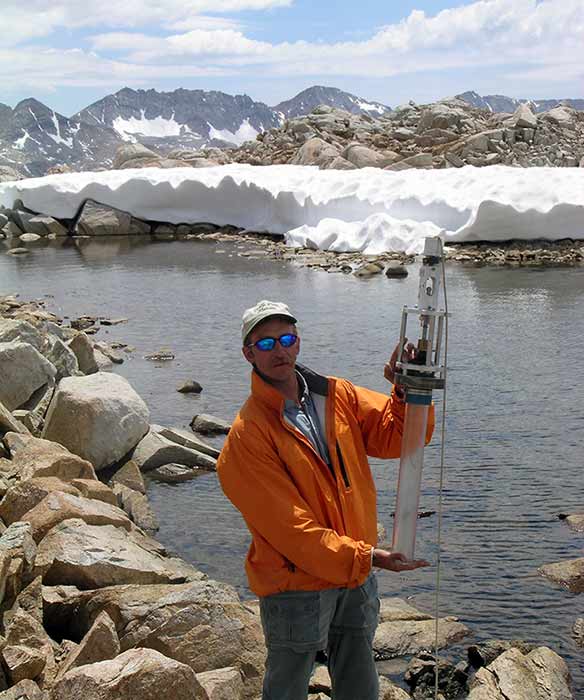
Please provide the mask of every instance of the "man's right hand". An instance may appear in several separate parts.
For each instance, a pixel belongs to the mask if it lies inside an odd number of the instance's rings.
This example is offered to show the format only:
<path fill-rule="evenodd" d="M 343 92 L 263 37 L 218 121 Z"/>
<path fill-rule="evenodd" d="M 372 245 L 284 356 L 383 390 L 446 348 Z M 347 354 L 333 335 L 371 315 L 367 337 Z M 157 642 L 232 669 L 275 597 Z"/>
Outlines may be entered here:
<path fill-rule="evenodd" d="M 373 552 L 372 565 L 375 567 L 392 571 L 399 572 L 430 566 L 429 562 L 425 560 L 408 560 L 403 554 L 375 548 Z"/>

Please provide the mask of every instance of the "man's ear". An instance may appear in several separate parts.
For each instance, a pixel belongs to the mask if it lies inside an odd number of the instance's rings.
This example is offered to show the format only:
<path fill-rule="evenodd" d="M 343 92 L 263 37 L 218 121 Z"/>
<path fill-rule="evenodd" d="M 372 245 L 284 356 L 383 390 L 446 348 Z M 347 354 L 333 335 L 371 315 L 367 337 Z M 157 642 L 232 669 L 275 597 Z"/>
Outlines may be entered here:
<path fill-rule="evenodd" d="M 254 363 L 253 349 L 252 348 L 247 346 L 243 346 L 242 349 L 242 353 L 245 358 L 250 364 Z"/>

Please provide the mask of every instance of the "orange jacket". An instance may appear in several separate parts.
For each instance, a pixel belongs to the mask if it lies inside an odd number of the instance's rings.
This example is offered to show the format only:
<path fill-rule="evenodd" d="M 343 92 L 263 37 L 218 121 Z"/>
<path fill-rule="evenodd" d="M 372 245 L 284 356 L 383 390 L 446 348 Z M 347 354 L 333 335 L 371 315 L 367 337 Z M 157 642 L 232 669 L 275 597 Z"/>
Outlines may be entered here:
<path fill-rule="evenodd" d="M 394 393 L 390 397 L 352 384 L 342 379 L 324 377 L 297 365 L 305 378 L 320 416 L 332 463 L 331 468 L 323 461 L 308 439 L 283 418 L 284 397 L 275 389 L 252 371 L 252 392 L 233 423 L 218 461 L 217 469 L 223 491 L 242 514 L 252 535 L 252 542 L 245 562 L 250 589 L 260 597 L 288 590 L 318 590 L 342 586 L 355 587 L 363 583 L 371 569 L 371 551 L 377 540 L 376 490 L 367 457 L 394 458 L 400 455 L 405 405 Z M 426 438 L 430 439 L 435 424 L 432 408 Z"/>

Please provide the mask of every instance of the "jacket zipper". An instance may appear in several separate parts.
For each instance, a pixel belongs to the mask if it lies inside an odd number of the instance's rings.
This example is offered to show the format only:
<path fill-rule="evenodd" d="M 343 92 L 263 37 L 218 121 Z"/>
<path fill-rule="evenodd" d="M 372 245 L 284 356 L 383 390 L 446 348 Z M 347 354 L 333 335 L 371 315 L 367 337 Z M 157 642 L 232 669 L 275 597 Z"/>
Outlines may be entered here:
<path fill-rule="evenodd" d="M 336 448 L 338 460 L 341 471 L 342 476 L 346 490 L 350 488 L 350 484 L 344 461 L 340 447 L 338 441 L 336 443 Z"/>

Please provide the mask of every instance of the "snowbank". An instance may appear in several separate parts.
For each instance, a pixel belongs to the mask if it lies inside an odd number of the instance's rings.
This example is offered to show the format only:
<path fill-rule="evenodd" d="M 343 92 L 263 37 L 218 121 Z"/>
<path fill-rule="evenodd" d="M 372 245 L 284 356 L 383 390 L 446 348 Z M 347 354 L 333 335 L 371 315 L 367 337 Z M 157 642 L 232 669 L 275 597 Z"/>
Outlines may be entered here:
<path fill-rule="evenodd" d="M 211 222 L 221 225 L 231 224 L 253 230 L 285 234 L 289 245 L 308 245 L 340 251 L 359 250 L 369 254 L 387 250 L 419 252 L 424 236 L 440 234 L 446 242 L 482 240 L 584 238 L 584 169 L 536 168 L 522 169 L 499 166 L 438 170 L 411 170 L 393 172 L 370 168 L 353 171 L 322 171 L 313 167 L 285 165 L 261 167 L 235 164 L 210 168 L 146 169 L 57 175 L 0 184 L 0 203 L 10 207 L 18 197 L 32 210 L 62 218 L 71 218 L 86 197 L 126 210 L 138 218 L 177 223 Z"/>

